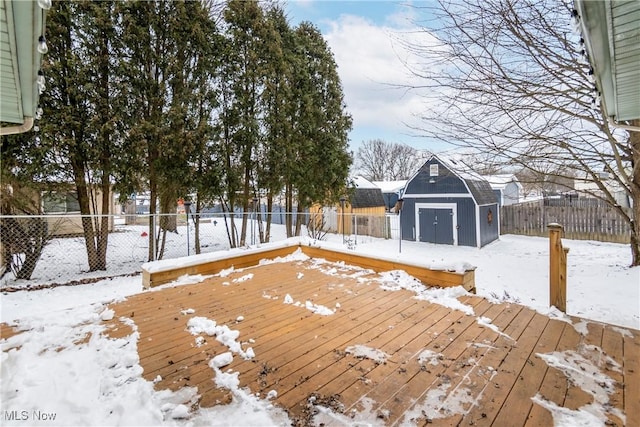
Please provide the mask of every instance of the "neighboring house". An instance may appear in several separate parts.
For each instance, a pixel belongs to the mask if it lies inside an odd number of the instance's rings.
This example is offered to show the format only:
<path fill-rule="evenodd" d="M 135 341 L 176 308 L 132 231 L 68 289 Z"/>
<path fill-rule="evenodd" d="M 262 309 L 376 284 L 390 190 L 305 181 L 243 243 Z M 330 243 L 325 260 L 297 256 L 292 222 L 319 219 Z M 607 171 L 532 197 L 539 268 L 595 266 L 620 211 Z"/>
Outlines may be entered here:
<path fill-rule="evenodd" d="M 389 228 L 386 222 L 386 204 L 381 189 L 369 181 L 361 177 L 355 177 L 350 180 L 350 185 L 347 196 L 341 198 L 339 203 L 333 206 L 314 205 L 309 211 L 311 218 L 318 222 L 317 227 L 321 226 L 324 230 L 348 236 L 355 235 L 366 235 L 376 237 L 389 237 Z"/>
<path fill-rule="evenodd" d="M 399 180 L 397 181 L 373 181 L 372 183 L 381 189 L 385 203 L 386 211 L 389 212 L 395 212 L 395 207 L 399 199 L 402 195 L 402 192 L 408 180 Z"/>
<path fill-rule="evenodd" d="M 75 191 L 66 186 L 58 186 L 56 190 L 46 191 L 42 191 L 39 195 L 39 202 L 42 208 L 43 213 L 47 216 L 48 229 L 50 234 L 54 236 L 60 236 L 79 235 L 83 234 L 83 230 L 80 213 L 80 208 Z M 102 192 L 98 189 L 93 189 L 90 194 L 94 202 L 90 204 L 90 214 L 100 214 L 102 211 Z M 111 205 L 109 211 L 112 215 L 116 210 L 117 204 L 113 192 L 109 198 Z M 114 227 L 114 220 L 113 216 L 109 216 L 109 231 L 113 231 Z"/>
<path fill-rule="evenodd" d="M 631 207 L 630 199 L 627 191 L 617 182 L 609 177 L 608 173 L 601 173 L 601 181 L 607 190 L 616 200 L 619 205 L 626 208 Z M 574 184 L 575 191 L 577 192 L 579 197 L 587 197 L 604 198 L 605 194 L 598 186 L 596 183 L 591 180 L 579 179 L 575 179 Z"/>
<path fill-rule="evenodd" d="M 489 183 L 492 189 L 496 195 L 499 206 L 503 206 L 520 203 L 520 201 L 523 190 L 522 186 L 515 175 L 511 174 L 500 174 L 496 175 L 483 176 Z"/>
<path fill-rule="evenodd" d="M 339 234 L 343 232 L 344 225 L 344 234 L 367 235 L 375 237 L 385 237 L 385 216 L 386 208 L 382 190 L 371 182 L 362 177 L 358 176 L 351 179 L 350 194 L 341 204 L 339 213 L 343 216 L 338 223 Z"/>
<path fill-rule="evenodd" d="M 407 183 L 404 190 L 401 217 L 402 239 L 407 240 L 454 245 L 482 247 L 499 238 L 499 209 L 496 197 L 488 182 L 462 162 L 443 158 L 434 155 L 423 165 Z"/>

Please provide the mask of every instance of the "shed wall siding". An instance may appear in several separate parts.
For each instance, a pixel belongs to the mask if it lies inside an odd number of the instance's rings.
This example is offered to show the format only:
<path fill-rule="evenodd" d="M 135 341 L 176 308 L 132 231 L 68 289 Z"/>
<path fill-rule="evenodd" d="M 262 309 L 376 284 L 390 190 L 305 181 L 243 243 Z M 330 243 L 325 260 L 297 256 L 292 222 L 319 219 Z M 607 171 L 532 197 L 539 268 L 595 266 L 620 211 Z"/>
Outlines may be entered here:
<path fill-rule="evenodd" d="M 488 182 L 480 177 L 468 172 L 456 172 L 454 167 L 440 161 L 437 157 L 433 157 L 423 165 L 417 173 L 409 180 L 403 197 L 404 201 L 401 218 L 402 238 L 406 240 L 420 241 L 426 239 L 420 239 L 420 216 L 417 209 L 440 209 L 455 204 L 454 243 L 462 246 L 481 247 L 499 238 L 499 214 L 498 201 Z M 432 229 L 424 228 L 426 224 L 422 224 L 422 231 L 428 236 L 427 241 L 441 241 L 437 236 L 438 228 Z M 434 218 L 437 218 L 437 212 L 431 211 L 424 211 L 427 221 L 433 220 L 436 227 Z M 437 176 L 431 176 L 431 167 L 434 163 L 438 165 L 438 171 Z M 486 218 L 490 209 L 493 217 L 490 225 Z M 451 222 L 447 221 L 443 223 L 446 227 Z"/>
<path fill-rule="evenodd" d="M 499 209 L 497 203 L 496 205 L 480 206 L 479 209 L 480 235 L 481 247 L 499 238 Z M 491 216 L 492 220 L 490 224 L 488 220 L 489 216 L 489 211 L 491 211 Z"/>
<path fill-rule="evenodd" d="M 471 198 L 420 198 L 416 199 L 410 198 L 404 200 L 402 211 L 402 236 L 404 240 L 411 240 L 416 241 L 417 233 L 415 221 L 416 203 L 421 204 L 446 204 L 455 203 L 457 207 L 458 245 L 467 246 L 476 246 L 475 204 Z"/>
<path fill-rule="evenodd" d="M 434 159 L 429 162 L 424 164 L 414 178 L 408 184 L 405 194 L 468 194 L 468 191 L 463 181 L 450 171 L 443 165 Z M 439 173 L 437 177 L 430 177 L 429 170 L 431 164 L 438 163 Z M 435 178 L 435 183 L 429 183 L 431 178 Z"/>
<path fill-rule="evenodd" d="M 501 206 L 503 203 L 502 197 L 503 193 L 503 190 L 493 190 L 493 191 L 495 195 L 499 205 Z"/>

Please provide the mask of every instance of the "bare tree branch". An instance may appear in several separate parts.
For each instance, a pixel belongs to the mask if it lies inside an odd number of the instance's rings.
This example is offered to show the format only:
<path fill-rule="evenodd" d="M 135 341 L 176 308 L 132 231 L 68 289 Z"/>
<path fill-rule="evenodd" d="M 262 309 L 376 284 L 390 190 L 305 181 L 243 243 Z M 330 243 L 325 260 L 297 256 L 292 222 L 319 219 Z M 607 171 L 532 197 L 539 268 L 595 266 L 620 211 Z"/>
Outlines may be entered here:
<path fill-rule="evenodd" d="M 374 181 L 390 181 L 403 180 L 407 179 L 419 168 L 421 159 L 418 151 L 412 147 L 404 144 L 388 143 L 379 139 L 364 142 L 358 150 L 356 154 L 356 167 L 359 173 L 369 180 Z"/>
<path fill-rule="evenodd" d="M 580 37 L 570 29 L 572 2 L 568 0 L 440 0 L 437 5 L 417 6 L 416 11 L 423 10 L 434 16 L 434 28 L 422 27 L 423 31 L 438 37 L 440 44 L 420 45 L 408 40 L 405 47 L 415 55 L 431 58 L 428 68 L 406 64 L 419 82 L 412 89 L 429 89 L 424 109 L 419 115 L 423 124 L 413 129 L 424 136 L 449 143 L 470 153 L 479 153 L 494 164 L 520 170 L 522 175 L 548 182 L 577 178 L 593 183 L 599 189 L 590 193 L 604 200 L 624 216 L 631 228 L 632 265 L 640 265 L 640 227 L 636 227 L 640 219 L 640 144 L 635 135 L 610 127 L 603 111 L 596 102 L 597 94 L 589 76 L 594 73 L 585 57 Z M 619 191 L 624 192 L 635 208 L 630 212 L 621 207 Z M 604 171 L 610 176 L 610 180 L 603 180 Z"/>

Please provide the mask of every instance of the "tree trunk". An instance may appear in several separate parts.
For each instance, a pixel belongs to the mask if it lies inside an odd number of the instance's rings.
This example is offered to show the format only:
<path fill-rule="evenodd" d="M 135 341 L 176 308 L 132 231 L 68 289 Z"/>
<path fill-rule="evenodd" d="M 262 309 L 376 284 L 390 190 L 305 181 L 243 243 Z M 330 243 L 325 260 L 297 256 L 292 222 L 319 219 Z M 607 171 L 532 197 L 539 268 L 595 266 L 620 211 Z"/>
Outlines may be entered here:
<path fill-rule="evenodd" d="M 50 237 L 48 232 L 47 221 L 41 218 L 30 218 L 23 221 L 18 221 L 10 217 L 3 225 L 2 231 L 3 251 L 7 251 L 6 265 L 14 272 L 16 279 L 20 279 L 29 280 L 35 269 L 38 261 L 46 244 Z M 24 253 L 24 260 L 21 264 L 18 260 L 20 256 L 20 253 Z"/>
<path fill-rule="evenodd" d="M 227 234 L 229 238 L 230 248 L 234 248 L 238 247 L 238 242 L 237 229 L 235 223 L 235 215 L 233 206 L 235 205 L 235 200 L 230 198 L 228 206 L 221 198 L 221 203 L 224 213 L 225 211 L 229 212 L 229 222 L 227 222 L 226 214 L 224 217 L 225 225 L 227 229 Z"/>
<path fill-rule="evenodd" d="M 101 192 L 101 207 L 100 212 L 96 208 L 94 212 L 102 215 L 95 221 L 96 245 L 96 257 L 94 266 L 96 270 L 106 270 L 107 266 L 106 260 L 108 244 L 112 196 L 110 179 L 112 166 L 111 161 L 111 147 L 110 130 L 106 124 L 112 119 L 110 104 L 110 86 L 109 47 L 109 37 L 105 31 L 101 31 L 99 38 L 98 68 L 99 78 L 98 94 L 100 95 L 97 105 L 97 112 L 101 122 L 99 137 L 100 156 L 99 161 L 102 174 L 99 187 Z M 107 14 L 111 13 L 110 5 L 106 2 Z"/>
<path fill-rule="evenodd" d="M 172 192 L 165 190 L 160 196 L 160 210 L 161 216 L 159 222 L 161 230 L 162 229 L 170 232 L 177 233 L 177 217 L 175 208 L 176 200 L 173 196 Z"/>
<path fill-rule="evenodd" d="M 295 229 L 295 236 L 300 236 L 301 232 L 301 227 L 304 221 L 304 207 L 300 204 L 298 204 L 297 211 Z"/>
<path fill-rule="evenodd" d="M 86 180 L 86 172 L 84 168 L 84 160 L 83 155 L 79 152 L 82 150 L 73 150 L 71 157 L 71 162 L 74 178 L 74 182 L 76 189 L 76 193 L 80 209 L 87 259 L 89 267 L 89 271 L 93 271 L 100 270 L 100 264 L 98 261 L 98 255 L 96 247 L 96 236 L 91 217 L 89 190 Z"/>
<path fill-rule="evenodd" d="M 293 236 L 292 230 L 293 216 L 293 200 L 291 184 L 287 184 L 286 188 L 285 201 L 285 225 L 287 239 L 288 238 Z"/>
<path fill-rule="evenodd" d="M 110 208 L 113 195 L 110 190 L 111 185 L 109 181 L 109 176 L 104 174 L 101 182 L 102 202 L 101 216 L 99 218 L 99 225 L 97 229 L 97 246 L 96 250 L 97 254 L 97 258 L 98 270 L 106 270 L 107 266 L 106 261 L 109 234 L 110 214 L 112 214 Z"/>
<path fill-rule="evenodd" d="M 265 235 L 262 222 L 262 213 L 259 202 L 258 201 L 258 205 L 254 207 L 254 211 L 255 219 L 257 222 L 258 238 L 258 242 L 263 243 L 267 241 L 264 239 Z"/>
<path fill-rule="evenodd" d="M 267 202 L 266 223 L 266 227 L 264 239 L 266 243 L 270 241 L 271 224 L 272 220 L 273 200 L 273 196 L 271 192 L 267 197 Z"/>
<path fill-rule="evenodd" d="M 150 187 L 149 212 L 149 221 L 148 225 L 149 231 L 148 233 L 149 243 L 148 261 L 152 261 L 156 260 L 156 252 L 157 242 L 155 222 L 156 222 L 156 214 L 157 186 L 155 172 L 155 168 L 151 165 L 150 170 L 149 189 Z M 151 157 L 150 162 L 151 164 Z"/>

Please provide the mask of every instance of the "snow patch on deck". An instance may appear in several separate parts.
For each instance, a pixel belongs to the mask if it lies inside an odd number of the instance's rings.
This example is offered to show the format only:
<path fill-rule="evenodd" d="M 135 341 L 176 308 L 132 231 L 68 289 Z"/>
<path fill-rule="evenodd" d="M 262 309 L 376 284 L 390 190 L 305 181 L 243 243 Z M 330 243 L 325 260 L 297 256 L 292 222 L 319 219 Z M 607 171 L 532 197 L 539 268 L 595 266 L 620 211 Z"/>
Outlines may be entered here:
<path fill-rule="evenodd" d="M 355 357 L 360 358 L 365 358 L 370 359 L 376 362 L 381 364 L 385 363 L 390 356 L 382 350 L 376 349 L 363 345 L 353 345 L 345 348 L 345 353 L 351 354 Z"/>
<path fill-rule="evenodd" d="M 555 368 L 564 373 L 571 385 L 578 387 L 593 397 L 593 402 L 574 410 L 558 406 L 555 402 L 548 400 L 538 392 L 531 400 L 551 412 L 556 426 L 603 426 L 608 422 L 607 414 L 613 415 L 621 419 L 625 424 L 626 417 L 619 409 L 610 407 L 609 400 L 610 396 L 616 392 L 616 381 L 601 371 L 601 367 L 619 371 L 621 366 L 611 358 L 605 355 L 599 347 L 591 345 L 584 345 L 578 347 L 578 352 L 571 350 L 547 353 L 535 353 L 550 367 Z"/>

